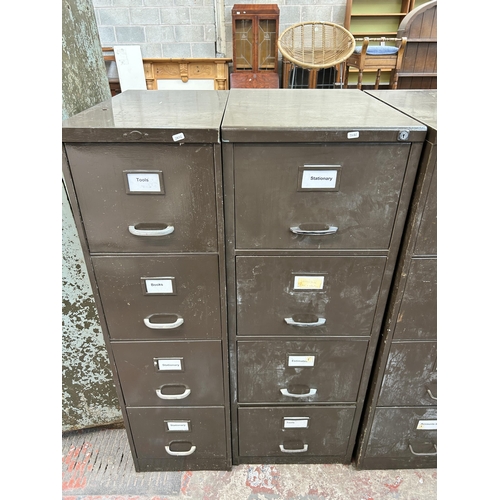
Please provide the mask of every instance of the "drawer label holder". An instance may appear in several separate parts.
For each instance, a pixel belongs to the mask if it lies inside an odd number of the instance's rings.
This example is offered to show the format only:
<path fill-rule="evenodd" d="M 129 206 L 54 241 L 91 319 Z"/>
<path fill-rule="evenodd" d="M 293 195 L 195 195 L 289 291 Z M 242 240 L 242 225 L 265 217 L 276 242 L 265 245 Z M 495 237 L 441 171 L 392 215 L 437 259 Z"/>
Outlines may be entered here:
<path fill-rule="evenodd" d="M 309 428 L 309 417 L 284 417 L 283 420 L 283 428 L 285 429 L 308 428 Z"/>
<path fill-rule="evenodd" d="M 165 423 L 166 431 L 169 432 L 190 432 L 191 430 L 191 422 L 188 420 L 167 420 L 169 421 L 164 421 Z"/>
<path fill-rule="evenodd" d="M 417 430 L 437 430 L 437 419 L 435 420 L 419 420 L 417 426 Z"/>
<path fill-rule="evenodd" d="M 288 356 L 287 367 L 313 367 L 315 363 L 316 355 L 294 355 L 290 354 Z"/>
<path fill-rule="evenodd" d="M 148 171 L 144 170 L 130 171 L 124 171 L 126 190 L 127 194 L 164 194 L 164 188 L 162 175 L 162 171 Z"/>
<path fill-rule="evenodd" d="M 298 184 L 297 191 L 339 191 L 341 167 L 340 165 L 304 165 L 299 167 Z"/>

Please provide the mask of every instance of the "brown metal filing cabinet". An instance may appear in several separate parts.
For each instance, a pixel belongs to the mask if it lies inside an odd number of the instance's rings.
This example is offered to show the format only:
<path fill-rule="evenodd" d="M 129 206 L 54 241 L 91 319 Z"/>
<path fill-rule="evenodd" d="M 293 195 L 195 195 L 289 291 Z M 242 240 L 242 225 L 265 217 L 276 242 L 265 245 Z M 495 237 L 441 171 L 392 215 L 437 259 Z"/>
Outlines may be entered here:
<path fill-rule="evenodd" d="M 428 131 L 415 184 L 415 188 L 388 305 L 387 315 L 382 330 L 380 351 L 374 364 L 374 375 L 362 422 L 355 460 L 357 467 L 361 469 L 416 468 L 433 468 L 437 466 L 437 318 L 436 309 L 437 275 L 437 90 L 402 90 L 398 91 L 367 91 L 374 99 L 388 104 L 425 124 Z"/>
<path fill-rule="evenodd" d="M 91 278 L 135 465 L 137 471 L 218 469 L 225 470 L 231 468 L 227 338 L 220 126 L 228 95 L 228 91 L 126 91 L 63 122 L 63 171 Z"/>
<path fill-rule="evenodd" d="M 426 129 L 421 123 L 358 90 L 231 89 L 221 129 L 225 208 L 233 463 L 350 463 L 388 294 Z"/>

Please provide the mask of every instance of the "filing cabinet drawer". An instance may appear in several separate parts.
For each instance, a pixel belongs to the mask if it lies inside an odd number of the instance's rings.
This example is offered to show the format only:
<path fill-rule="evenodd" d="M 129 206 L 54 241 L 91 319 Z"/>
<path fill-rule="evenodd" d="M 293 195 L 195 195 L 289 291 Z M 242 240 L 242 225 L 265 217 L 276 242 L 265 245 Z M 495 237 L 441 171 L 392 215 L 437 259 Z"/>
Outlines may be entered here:
<path fill-rule="evenodd" d="M 241 456 L 283 457 L 324 456 L 341 457 L 346 454 L 355 411 L 354 407 L 315 407 L 304 408 L 290 407 L 286 408 L 276 407 L 262 407 L 256 408 L 244 407 L 238 409 L 239 447 L 239 452 Z"/>
<path fill-rule="evenodd" d="M 92 258 L 104 308 L 110 337 L 115 340 L 160 340 L 195 338 L 221 338 L 220 290 L 219 288 L 218 255 L 172 255 L 100 256 Z"/>
<path fill-rule="evenodd" d="M 238 256 L 236 260 L 237 312 L 237 335 L 335 335 L 370 336 L 372 324 L 386 262 L 386 257 L 320 257 L 260 256 L 256 257 Z"/>
<path fill-rule="evenodd" d="M 437 467 L 437 409 L 431 408 L 405 407 L 407 408 L 376 408 L 373 423 L 366 450 L 365 465 L 370 467 L 378 463 L 389 468 L 392 464 L 397 468 Z"/>
<path fill-rule="evenodd" d="M 158 144 L 67 144 L 66 149 L 71 167 L 89 246 L 91 253 L 114 252 L 118 253 L 137 252 L 217 251 L 216 207 L 213 147 L 199 144 L 170 145 Z"/>
<path fill-rule="evenodd" d="M 222 405 L 224 401 L 224 391 L 221 343 L 217 341 L 200 341 L 178 342 L 121 342 L 113 344 L 113 350 L 126 406 L 165 406 Z"/>
<path fill-rule="evenodd" d="M 225 416 L 223 407 L 194 407 L 192 408 L 127 408 L 128 415 L 137 453 L 140 458 L 162 458 L 169 459 L 179 464 L 179 470 L 184 470 L 186 462 L 226 457 L 226 451 Z"/>
<path fill-rule="evenodd" d="M 385 369 L 377 406 L 415 406 L 420 405 L 433 406 L 437 405 L 437 347 L 436 342 L 411 342 L 406 343 L 392 343 Z"/>
<path fill-rule="evenodd" d="M 394 339 L 407 339 L 430 340 L 437 339 L 437 259 L 433 258 L 427 259 L 422 259 L 412 259 L 410 266 L 403 296 L 394 328 Z"/>
<path fill-rule="evenodd" d="M 311 402 L 356 402 L 368 341 L 363 339 L 350 340 L 336 339 L 335 340 L 283 341 L 239 341 L 237 346 L 238 368 L 238 399 L 240 403 L 281 402 L 297 404 Z"/>
<path fill-rule="evenodd" d="M 392 143 L 381 144 L 351 143 L 301 145 L 297 144 L 254 144 L 234 146 L 234 189 L 236 232 L 236 248 L 261 249 L 388 249 L 411 145 Z M 310 230 L 328 230 L 335 234 L 310 235 Z"/>

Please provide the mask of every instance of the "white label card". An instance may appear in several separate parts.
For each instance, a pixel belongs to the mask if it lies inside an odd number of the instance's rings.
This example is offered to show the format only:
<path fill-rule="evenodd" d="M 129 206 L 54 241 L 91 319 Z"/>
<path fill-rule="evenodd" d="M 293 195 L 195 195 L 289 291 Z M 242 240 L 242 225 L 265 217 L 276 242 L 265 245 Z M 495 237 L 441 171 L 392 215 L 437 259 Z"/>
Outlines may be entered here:
<path fill-rule="evenodd" d="M 435 420 L 419 420 L 417 427 L 418 430 L 437 430 L 437 419 Z"/>
<path fill-rule="evenodd" d="M 158 369 L 162 371 L 178 371 L 182 370 L 182 359 L 158 359 Z"/>
<path fill-rule="evenodd" d="M 168 431 L 189 431 L 189 421 L 168 421 L 166 422 Z"/>
<path fill-rule="evenodd" d="M 301 188 L 312 189 L 316 188 L 327 189 L 335 189 L 336 185 L 337 175 L 338 170 L 319 170 L 305 169 L 303 172 Z"/>
<path fill-rule="evenodd" d="M 145 281 L 146 289 L 147 293 L 155 294 L 156 293 L 158 294 L 173 293 L 173 279 L 146 279 Z"/>
<path fill-rule="evenodd" d="M 130 192 L 155 192 L 162 193 L 159 173 L 153 173 L 149 172 L 145 173 L 138 172 L 136 173 L 127 173 L 127 178 Z"/>
<path fill-rule="evenodd" d="M 308 418 L 285 417 L 284 420 L 284 428 L 308 428 L 309 420 Z"/>
<path fill-rule="evenodd" d="M 318 290 L 322 290 L 324 286 L 324 282 L 325 276 L 294 276 L 294 289 L 299 290 L 303 289 L 312 290 L 310 289 Z"/>
<path fill-rule="evenodd" d="M 314 366 L 315 360 L 315 356 L 313 355 L 290 355 L 288 358 L 288 366 L 293 367 L 310 367 Z"/>

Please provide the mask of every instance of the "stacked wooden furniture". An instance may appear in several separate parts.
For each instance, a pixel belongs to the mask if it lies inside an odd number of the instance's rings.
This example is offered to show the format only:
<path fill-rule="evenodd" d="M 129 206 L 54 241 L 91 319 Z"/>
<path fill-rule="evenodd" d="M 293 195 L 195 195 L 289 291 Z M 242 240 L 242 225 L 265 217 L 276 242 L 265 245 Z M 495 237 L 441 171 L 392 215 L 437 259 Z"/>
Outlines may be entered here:
<path fill-rule="evenodd" d="M 437 91 L 415 90 L 367 91 L 375 98 L 419 120 L 429 128 L 420 164 L 410 213 L 408 219 L 386 318 L 381 337 L 381 348 L 376 360 L 373 379 L 362 424 L 356 455 L 356 466 L 365 469 L 408 468 L 437 467 L 437 316 L 436 312 L 437 274 Z"/>
<path fill-rule="evenodd" d="M 357 90 L 259 90 L 231 89 L 221 131 L 223 156 L 228 294 L 228 324 L 230 349 L 233 463 L 350 463 L 397 255 L 426 129 L 423 124 Z"/>
<path fill-rule="evenodd" d="M 63 122 L 63 171 L 98 309 L 135 465 L 137 471 L 168 470 L 229 469 L 231 465 L 229 430 L 229 407 L 221 162 L 220 125 L 228 93 L 224 91 L 136 91 L 128 90 Z"/>
<path fill-rule="evenodd" d="M 235 4 L 232 9 L 232 28 L 233 66 L 230 81 L 230 88 L 279 88 L 278 61 L 278 52 L 277 43 L 279 31 L 279 7 L 275 4 Z"/>

